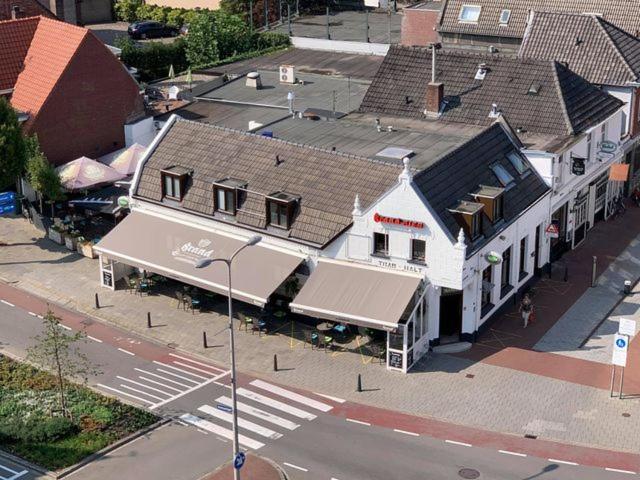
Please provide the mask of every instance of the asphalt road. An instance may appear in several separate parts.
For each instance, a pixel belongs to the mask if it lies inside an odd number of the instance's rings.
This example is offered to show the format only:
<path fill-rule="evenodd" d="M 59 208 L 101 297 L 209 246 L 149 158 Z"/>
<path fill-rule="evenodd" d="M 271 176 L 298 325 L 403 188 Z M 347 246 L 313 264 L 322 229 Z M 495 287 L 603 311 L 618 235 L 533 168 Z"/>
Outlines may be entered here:
<path fill-rule="evenodd" d="M 615 480 L 638 476 L 538 458 L 515 452 L 484 448 L 372 425 L 337 413 L 347 404 L 342 400 L 280 387 L 251 377 L 239 376 L 239 410 L 241 442 L 243 446 L 278 462 L 292 479 L 359 480 L 418 479 L 449 480 L 457 478 L 501 479 L 554 479 Z M 104 392 L 173 418 L 174 422 L 112 452 L 68 477 L 72 479 L 110 479 L 129 478 L 161 480 L 194 480 L 228 460 L 231 453 L 231 433 L 230 414 L 224 409 L 230 395 L 228 371 L 222 366 L 217 366 L 148 342 L 94 321 L 69 316 L 62 321 L 75 329 L 86 328 L 90 336 L 81 348 L 101 367 L 102 373 L 89 383 Z M 24 310 L 0 299 L 0 351 L 20 358 L 40 328 L 39 312 Z M 0 459 L 0 480 L 35 479 L 38 475 Z"/>

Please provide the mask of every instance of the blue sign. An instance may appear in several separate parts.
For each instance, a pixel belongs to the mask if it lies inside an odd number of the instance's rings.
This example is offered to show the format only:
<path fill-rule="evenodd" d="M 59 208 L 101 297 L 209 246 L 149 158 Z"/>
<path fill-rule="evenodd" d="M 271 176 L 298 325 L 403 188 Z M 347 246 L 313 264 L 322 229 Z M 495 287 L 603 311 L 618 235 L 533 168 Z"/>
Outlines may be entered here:
<path fill-rule="evenodd" d="M 216 407 L 217 409 L 227 413 L 231 413 L 232 412 L 232 408 L 229 406 L 222 404 L 217 404 Z"/>
<path fill-rule="evenodd" d="M 4 205 L 5 204 L 14 203 L 15 201 L 15 192 L 0 192 L 0 204 Z"/>
<path fill-rule="evenodd" d="M 620 338 L 616 340 L 616 345 L 620 348 L 625 348 L 626 344 L 626 341 L 624 339 Z"/>
<path fill-rule="evenodd" d="M 0 215 L 8 214 L 9 213 L 13 213 L 17 210 L 15 204 L 7 204 L 5 205 L 0 205 Z"/>
<path fill-rule="evenodd" d="M 234 468 L 239 470 L 244 465 L 246 458 L 245 453 L 243 452 L 238 452 L 234 458 Z"/>

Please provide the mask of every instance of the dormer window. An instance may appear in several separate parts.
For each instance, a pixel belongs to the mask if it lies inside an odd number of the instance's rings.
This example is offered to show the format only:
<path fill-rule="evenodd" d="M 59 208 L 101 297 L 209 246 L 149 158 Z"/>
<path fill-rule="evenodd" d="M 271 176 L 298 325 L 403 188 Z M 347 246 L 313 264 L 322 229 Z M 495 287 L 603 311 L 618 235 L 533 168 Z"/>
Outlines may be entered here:
<path fill-rule="evenodd" d="M 459 224 L 464 231 L 467 237 L 472 241 L 478 238 L 482 233 L 482 213 L 484 209 L 484 204 L 482 203 L 464 201 L 460 201 L 450 212 L 454 214 Z"/>
<path fill-rule="evenodd" d="M 215 210 L 221 212 L 232 215 L 235 215 L 239 204 L 239 189 L 246 189 L 247 183 L 241 180 L 231 178 L 227 178 L 214 183 L 214 206 Z"/>
<path fill-rule="evenodd" d="M 268 221 L 269 225 L 289 230 L 295 210 L 296 205 L 299 201 L 299 197 L 285 192 L 277 192 L 268 196 L 266 201 Z"/>
<path fill-rule="evenodd" d="M 481 10 L 481 6 L 473 5 L 462 5 L 459 16 L 459 22 L 464 23 L 477 23 L 478 21 Z"/>
<path fill-rule="evenodd" d="M 479 190 L 471 195 L 476 199 L 476 202 L 483 204 L 485 213 L 491 222 L 495 223 L 504 218 L 504 205 L 503 196 L 504 188 L 488 186 L 481 186 Z"/>
<path fill-rule="evenodd" d="M 162 191 L 163 197 L 180 202 L 182 201 L 186 188 L 188 176 L 192 171 L 180 166 L 173 166 L 161 171 L 162 187 Z"/>

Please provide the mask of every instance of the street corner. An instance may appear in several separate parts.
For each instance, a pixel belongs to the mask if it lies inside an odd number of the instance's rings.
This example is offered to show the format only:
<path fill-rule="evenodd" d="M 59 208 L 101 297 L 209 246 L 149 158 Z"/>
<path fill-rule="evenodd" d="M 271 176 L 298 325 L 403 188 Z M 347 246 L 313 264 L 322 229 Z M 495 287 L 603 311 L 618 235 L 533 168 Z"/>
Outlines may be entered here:
<path fill-rule="evenodd" d="M 258 480 L 285 480 L 287 477 L 284 471 L 280 466 L 270 459 L 252 454 L 245 454 L 239 453 L 243 460 L 238 460 L 224 464 L 214 471 L 200 478 L 200 480 L 233 480 L 234 476 L 234 463 L 243 462 L 240 467 L 243 476 L 247 478 Z"/>

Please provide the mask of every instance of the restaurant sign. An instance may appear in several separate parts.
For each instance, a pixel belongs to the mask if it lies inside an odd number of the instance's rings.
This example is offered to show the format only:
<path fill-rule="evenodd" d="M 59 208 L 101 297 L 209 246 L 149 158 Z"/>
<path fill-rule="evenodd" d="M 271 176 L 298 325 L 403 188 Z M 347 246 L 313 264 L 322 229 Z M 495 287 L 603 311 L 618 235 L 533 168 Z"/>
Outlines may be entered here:
<path fill-rule="evenodd" d="M 382 223 L 402 226 L 411 228 L 420 229 L 424 228 L 424 223 L 419 221 L 407 220 L 399 218 L 382 216 L 378 213 L 375 213 L 373 219 L 377 223 Z"/>
<path fill-rule="evenodd" d="M 211 241 L 207 239 L 202 239 L 195 245 L 191 242 L 186 243 L 172 252 L 172 256 L 177 260 L 192 264 L 193 264 L 199 260 L 207 258 L 210 258 L 215 250 L 206 248 L 211 245 Z"/>
<path fill-rule="evenodd" d="M 618 147 L 616 143 L 611 141 L 602 141 L 599 146 L 600 146 L 600 152 L 605 153 L 615 153 Z"/>
<path fill-rule="evenodd" d="M 572 157 L 572 159 L 571 170 L 574 175 L 584 175 L 586 170 L 585 164 L 585 160 L 584 158 L 576 157 Z"/>
<path fill-rule="evenodd" d="M 496 265 L 501 263 L 503 259 L 502 260 L 502 255 L 501 255 L 497 252 L 493 251 L 489 251 L 491 252 L 488 252 L 484 255 L 485 259 L 489 264 Z"/>

